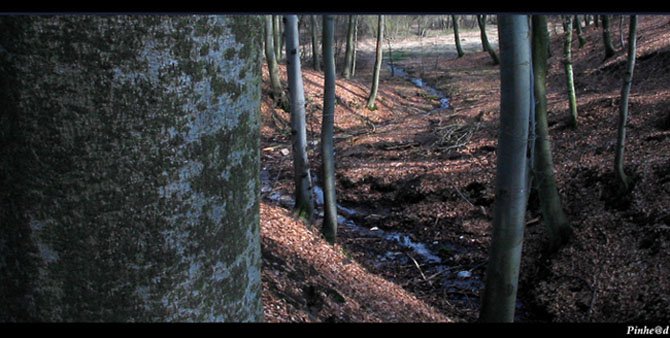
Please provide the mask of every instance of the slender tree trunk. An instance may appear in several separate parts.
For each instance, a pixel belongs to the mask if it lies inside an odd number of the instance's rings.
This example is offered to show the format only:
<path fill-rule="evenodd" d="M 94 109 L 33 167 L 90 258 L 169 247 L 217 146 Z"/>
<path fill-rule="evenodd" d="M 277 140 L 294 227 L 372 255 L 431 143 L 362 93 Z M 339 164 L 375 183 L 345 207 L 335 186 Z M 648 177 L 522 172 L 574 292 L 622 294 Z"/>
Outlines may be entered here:
<path fill-rule="evenodd" d="M 535 127 L 536 135 L 534 151 L 534 177 L 539 197 L 543 220 L 547 227 L 549 240 L 552 251 L 558 248 L 569 238 L 571 231 L 567 218 L 563 211 L 554 176 L 554 168 L 551 151 L 550 137 L 548 132 L 546 91 L 547 59 L 546 46 L 549 42 L 547 22 L 546 15 L 532 15 L 532 34 L 533 44 L 532 49 L 533 59 L 532 59 L 534 79 L 535 115 Z"/>
<path fill-rule="evenodd" d="M 354 44 L 355 17 L 355 15 L 348 15 L 348 26 L 346 43 L 345 60 L 344 68 L 342 74 L 344 79 L 349 79 L 351 75 L 353 62 Z"/>
<path fill-rule="evenodd" d="M 311 39 L 312 43 L 313 63 L 313 68 L 318 71 L 321 71 L 321 64 L 318 51 L 319 51 L 318 47 L 317 30 L 317 19 L 316 15 L 310 15 L 311 21 Z"/>
<path fill-rule="evenodd" d="M 273 39 L 275 55 L 275 59 L 276 59 L 278 63 L 281 59 L 282 51 L 281 38 L 282 40 L 281 27 L 281 22 L 280 15 L 272 15 L 273 21 Z"/>
<path fill-rule="evenodd" d="M 569 101 L 571 116 L 569 124 L 576 128 L 578 125 L 578 115 L 574 82 L 571 53 L 572 29 L 572 17 L 567 15 L 564 19 L 565 34 L 564 49 L 564 65 L 567 81 Z"/>
<path fill-rule="evenodd" d="M 482 15 L 476 15 L 476 21 L 480 30 L 480 37 L 482 50 L 483 52 L 487 52 L 488 50 L 485 41 L 487 41 L 487 38 L 485 30 L 481 27 L 485 27 L 485 24 L 482 19 Z"/>
<path fill-rule="evenodd" d="M 453 26 L 454 35 L 455 43 L 458 55 L 459 58 L 465 55 L 460 42 L 458 25 L 458 21 L 456 15 L 451 15 Z"/>
<path fill-rule="evenodd" d="M 264 15 L 265 23 L 265 35 L 264 33 L 265 41 L 265 57 L 270 77 L 272 97 L 276 105 L 285 110 L 289 110 L 289 104 L 288 99 L 285 94 L 279 77 L 277 63 L 275 57 L 273 33 L 272 22 L 272 15 Z"/>
<path fill-rule="evenodd" d="M 579 48 L 583 47 L 586 43 L 586 41 L 584 37 L 583 38 L 581 22 L 578 18 L 576 14 L 574 17 L 574 19 L 575 27 L 577 32 L 579 44 Z"/>
<path fill-rule="evenodd" d="M 351 71 L 351 77 L 355 76 L 357 57 L 357 50 L 358 30 L 358 16 L 355 16 L 354 27 L 354 38 L 353 57 Z"/>
<path fill-rule="evenodd" d="M 624 34 L 624 23 L 625 19 L 624 15 L 620 15 L 619 18 L 619 41 L 622 49 L 625 49 Z"/>
<path fill-rule="evenodd" d="M 631 185 L 631 179 L 625 174 L 623 164 L 624 158 L 626 131 L 626 124 L 628 112 L 628 107 L 629 95 L 632 83 L 633 74 L 636 58 L 636 41 L 637 19 L 637 15 L 631 15 L 629 23 L 628 52 L 627 66 L 621 93 L 618 127 L 617 145 L 615 159 L 615 172 L 620 185 L 620 191 L 623 193 L 629 192 Z"/>
<path fill-rule="evenodd" d="M 382 62 L 382 44 L 384 32 L 384 16 L 379 14 L 378 19 L 377 41 L 376 48 L 376 58 L 371 90 L 367 105 L 367 109 L 376 109 L 376 105 L 375 102 L 378 89 L 379 79 Z"/>
<path fill-rule="evenodd" d="M 486 33 L 485 24 L 485 20 L 486 16 L 484 15 L 478 15 L 477 17 L 481 33 L 481 35 L 482 43 L 484 47 L 484 51 L 488 51 L 492 59 L 494 65 L 499 65 L 500 61 L 495 51 L 491 46 L 488 40 Z"/>
<path fill-rule="evenodd" d="M 513 322 L 514 315 L 525 220 L 527 188 L 527 152 L 529 119 L 531 104 L 531 60 L 528 18 L 524 15 L 499 15 L 498 24 L 501 61 L 501 108 L 496 181 L 496 199 L 491 247 L 480 316 L 480 320 L 486 322 Z"/>
<path fill-rule="evenodd" d="M 324 218 L 322 231 L 326 240 L 331 244 L 335 244 L 338 224 L 337 219 L 335 180 L 334 151 L 333 137 L 334 127 L 335 85 L 335 64 L 333 46 L 333 38 L 334 28 L 332 15 L 325 15 L 323 18 L 323 39 L 324 73 L 324 96 L 321 141 L 322 169 L 322 173 L 324 188 Z"/>
<path fill-rule="evenodd" d="M 56 15 L 50 16 L 0 16 L 0 96 L 3 106 L 0 128 L 0 177 L 0 322 L 118 322 L 259 321 L 263 320 L 259 215 L 261 41 L 260 16 L 213 16 Z M 180 65 L 211 65 L 215 67 L 184 67 Z M 210 48 L 213 40 L 219 48 Z"/>
<path fill-rule="evenodd" d="M 300 60 L 297 53 L 299 46 L 299 39 L 297 27 L 297 15 L 286 15 L 284 18 L 286 39 L 287 71 L 289 87 L 291 107 L 291 124 L 292 146 L 294 166 L 295 200 L 295 206 L 296 214 L 310 224 L 313 216 L 314 203 L 307 150 L 304 91 L 301 70 Z"/>
<path fill-rule="evenodd" d="M 613 46 L 610 34 L 610 30 L 609 17 L 608 15 L 601 15 L 602 26 L 603 38 L 605 53 L 605 60 L 615 55 L 615 50 Z"/>

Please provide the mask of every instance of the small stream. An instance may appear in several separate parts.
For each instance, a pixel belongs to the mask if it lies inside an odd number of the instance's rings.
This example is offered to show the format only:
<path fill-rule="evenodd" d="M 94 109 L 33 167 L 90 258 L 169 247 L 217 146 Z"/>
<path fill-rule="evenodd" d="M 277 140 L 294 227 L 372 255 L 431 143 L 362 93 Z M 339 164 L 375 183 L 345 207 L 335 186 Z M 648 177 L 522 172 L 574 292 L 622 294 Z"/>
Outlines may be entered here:
<path fill-rule="evenodd" d="M 337 204 L 338 218 L 338 225 L 351 230 L 360 238 L 379 238 L 401 247 L 405 251 L 397 251 L 389 250 L 380 254 L 369 250 L 368 254 L 375 257 L 375 264 L 377 268 L 406 266 L 410 269 L 416 269 L 420 270 L 422 277 L 430 283 L 433 287 L 440 286 L 440 291 L 452 302 L 459 302 L 468 308 L 479 307 L 479 295 L 484 286 L 480 273 L 472 273 L 483 265 L 450 266 L 440 257 L 446 255 L 453 255 L 467 253 L 469 249 L 463 245 L 435 241 L 431 243 L 423 243 L 415 241 L 412 236 L 398 231 L 383 230 L 376 226 L 362 226 L 356 223 L 353 219 L 363 219 L 371 212 L 344 207 Z M 429 94 L 438 98 L 440 102 L 440 107 L 425 112 L 426 115 L 439 110 L 450 108 L 450 99 L 442 92 L 430 86 L 422 78 L 413 78 L 403 69 L 394 65 L 387 65 L 393 74 L 405 78 L 418 87 L 427 90 Z M 261 173 L 262 186 L 261 191 L 267 198 L 289 208 L 293 208 L 295 204 L 293 196 L 288 193 L 273 190 L 274 183 L 267 170 L 263 169 Z M 323 206 L 324 200 L 322 188 L 315 184 L 313 188 L 318 216 L 323 217 Z M 517 321 L 522 307 L 521 302 L 517 299 Z M 313 182 L 318 182 L 317 176 L 313 174 Z M 392 249 L 395 245 L 389 245 Z"/>
<path fill-rule="evenodd" d="M 425 114 L 429 114 L 438 110 L 450 108 L 450 99 L 446 95 L 446 94 L 428 85 L 423 79 L 415 77 L 411 77 L 405 70 L 399 67 L 394 65 L 386 64 L 394 76 L 398 75 L 399 76 L 409 80 L 415 85 L 420 88 L 427 90 L 431 96 L 438 97 L 440 102 L 440 107 L 434 109 L 425 113 Z"/>
<path fill-rule="evenodd" d="M 362 219 L 370 212 L 348 208 L 337 204 L 338 218 L 338 225 L 351 230 L 361 238 L 381 238 L 406 250 L 398 251 L 389 250 L 381 254 L 368 252 L 375 257 L 375 265 L 379 268 L 386 266 L 415 266 L 408 268 L 420 270 L 423 278 L 430 281 L 431 285 L 439 285 L 444 293 L 449 294 L 450 301 L 460 301 L 469 304 L 478 304 L 479 300 L 477 296 L 484 285 L 478 275 L 471 272 L 479 266 L 472 267 L 464 266 L 448 266 L 440 256 L 446 254 L 461 254 L 468 251 L 464 246 L 457 246 L 450 243 L 442 243 L 435 241 L 431 243 L 422 243 L 414 240 L 411 235 L 396 231 L 381 230 L 378 226 L 366 227 L 357 224 L 353 219 Z M 450 99 L 442 92 L 430 86 L 422 78 L 413 78 L 402 68 L 386 64 L 394 75 L 405 78 L 418 87 L 427 90 L 430 95 L 439 98 L 440 106 L 423 114 L 429 114 L 438 110 L 450 108 Z M 261 173 L 262 186 L 261 191 L 268 198 L 288 208 L 293 208 L 295 204 L 292 195 L 278 191 L 272 189 L 273 184 L 268 171 L 264 169 Z M 318 216 L 323 217 L 323 207 L 324 200 L 322 188 L 315 184 L 313 188 Z M 318 182 L 317 176 L 313 174 L 313 182 Z"/>

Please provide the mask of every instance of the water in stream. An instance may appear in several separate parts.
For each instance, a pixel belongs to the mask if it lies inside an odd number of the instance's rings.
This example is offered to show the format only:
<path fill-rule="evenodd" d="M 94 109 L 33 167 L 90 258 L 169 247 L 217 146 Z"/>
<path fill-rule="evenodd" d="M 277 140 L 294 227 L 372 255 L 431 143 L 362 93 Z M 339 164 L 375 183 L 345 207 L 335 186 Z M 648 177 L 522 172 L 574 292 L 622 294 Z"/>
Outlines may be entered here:
<path fill-rule="evenodd" d="M 451 254 L 462 254 L 470 250 L 465 246 L 436 242 L 428 243 L 422 243 L 415 240 L 410 235 L 397 231 L 382 230 L 377 226 L 360 226 L 353 219 L 361 219 L 370 212 L 345 207 L 337 204 L 338 218 L 338 224 L 352 231 L 360 238 L 377 238 L 390 243 L 388 247 L 393 248 L 394 244 L 405 249 L 400 251 L 390 249 L 382 253 L 368 252 L 375 260 L 375 266 L 382 269 L 386 266 L 408 266 L 411 270 L 413 265 L 420 270 L 422 277 L 434 287 L 440 287 L 440 292 L 446 296 L 452 302 L 461 302 L 469 308 L 478 308 L 480 291 L 483 291 L 484 285 L 479 273 L 473 273 L 475 269 L 482 268 L 482 264 L 475 266 L 451 266 L 441 258 L 445 251 Z M 423 114 L 429 114 L 439 110 L 450 108 L 450 100 L 444 93 L 426 84 L 423 79 L 411 77 L 405 70 L 396 66 L 387 65 L 393 74 L 405 78 L 418 87 L 427 90 L 430 95 L 439 98 L 440 106 Z M 267 198 L 291 209 L 295 204 L 292 196 L 286 193 L 273 190 L 273 183 L 267 170 L 263 169 L 261 173 L 262 186 L 261 191 Z M 318 216 L 323 217 L 322 208 L 324 201 L 322 188 L 315 184 L 313 188 Z M 522 307 L 521 302 L 517 300 L 517 321 Z M 314 182 L 318 181 L 316 175 L 312 175 Z"/>
<path fill-rule="evenodd" d="M 387 66 L 391 71 L 394 76 L 398 75 L 409 80 L 415 85 L 420 88 L 427 90 L 431 96 L 439 98 L 440 103 L 440 107 L 427 112 L 424 114 L 429 114 L 435 111 L 450 108 L 450 99 L 446 95 L 446 94 L 432 87 L 426 83 L 423 79 L 415 77 L 411 77 L 405 70 L 396 66 L 387 64 Z"/>
<path fill-rule="evenodd" d="M 453 253 L 461 253 L 465 250 L 448 243 L 422 243 L 414 240 L 411 235 L 396 231 L 383 230 L 376 226 L 369 227 L 358 225 L 352 218 L 360 217 L 367 212 L 345 207 L 338 204 L 338 224 L 352 231 L 360 238 L 376 238 L 389 242 L 389 247 L 399 247 L 404 249 L 400 251 L 390 249 L 381 254 L 372 252 L 368 253 L 375 257 L 375 267 L 380 268 L 387 266 L 407 266 L 411 269 L 419 269 L 424 278 L 440 286 L 444 292 L 451 295 L 451 299 L 470 303 L 479 301 L 472 295 L 478 295 L 484 283 L 472 272 L 473 268 L 468 269 L 460 266 L 448 266 L 440 256 L 440 250 L 446 250 Z M 292 209 L 295 203 L 291 195 L 278 191 L 273 191 L 270 176 L 267 170 L 262 170 L 261 175 L 262 186 L 261 190 L 269 199 Z M 318 216 L 323 217 L 323 192 L 321 187 L 313 185 Z"/>

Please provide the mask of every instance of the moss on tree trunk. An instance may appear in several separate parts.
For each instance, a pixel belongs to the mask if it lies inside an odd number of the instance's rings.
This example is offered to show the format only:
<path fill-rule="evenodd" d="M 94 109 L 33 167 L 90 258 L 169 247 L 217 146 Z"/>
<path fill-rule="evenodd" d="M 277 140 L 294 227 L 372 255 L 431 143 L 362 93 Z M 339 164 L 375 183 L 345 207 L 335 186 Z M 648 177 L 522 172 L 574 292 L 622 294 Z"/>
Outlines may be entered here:
<path fill-rule="evenodd" d="M 0 129 L 1 198 L 0 263 L 0 321 L 257 321 L 262 319 L 260 271 L 259 174 L 260 35 L 256 33 L 262 22 L 256 16 L 76 16 L 24 16 L 0 18 L 0 94 L 4 109 Z"/>

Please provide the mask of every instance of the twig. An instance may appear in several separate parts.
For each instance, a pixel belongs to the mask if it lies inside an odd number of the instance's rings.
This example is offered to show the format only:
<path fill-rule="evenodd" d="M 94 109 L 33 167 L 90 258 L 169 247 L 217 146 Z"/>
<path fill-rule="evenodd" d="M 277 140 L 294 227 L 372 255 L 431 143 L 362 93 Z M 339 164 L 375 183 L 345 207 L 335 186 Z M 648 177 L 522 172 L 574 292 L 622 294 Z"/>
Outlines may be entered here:
<path fill-rule="evenodd" d="M 424 280 L 424 281 L 428 282 L 428 284 L 432 286 L 432 283 L 426 277 L 422 271 L 417 261 L 408 253 L 405 254 L 412 260 L 414 264 L 417 268 L 419 271 L 421 275 Z"/>
<path fill-rule="evenodd" d="M 471 206 L 476 207 L 472 202 L 468 200 L 466 196 L 460 191 L 456 185 L 453 186 L 457 192 L 465 201 L 471 205 Z"/>

